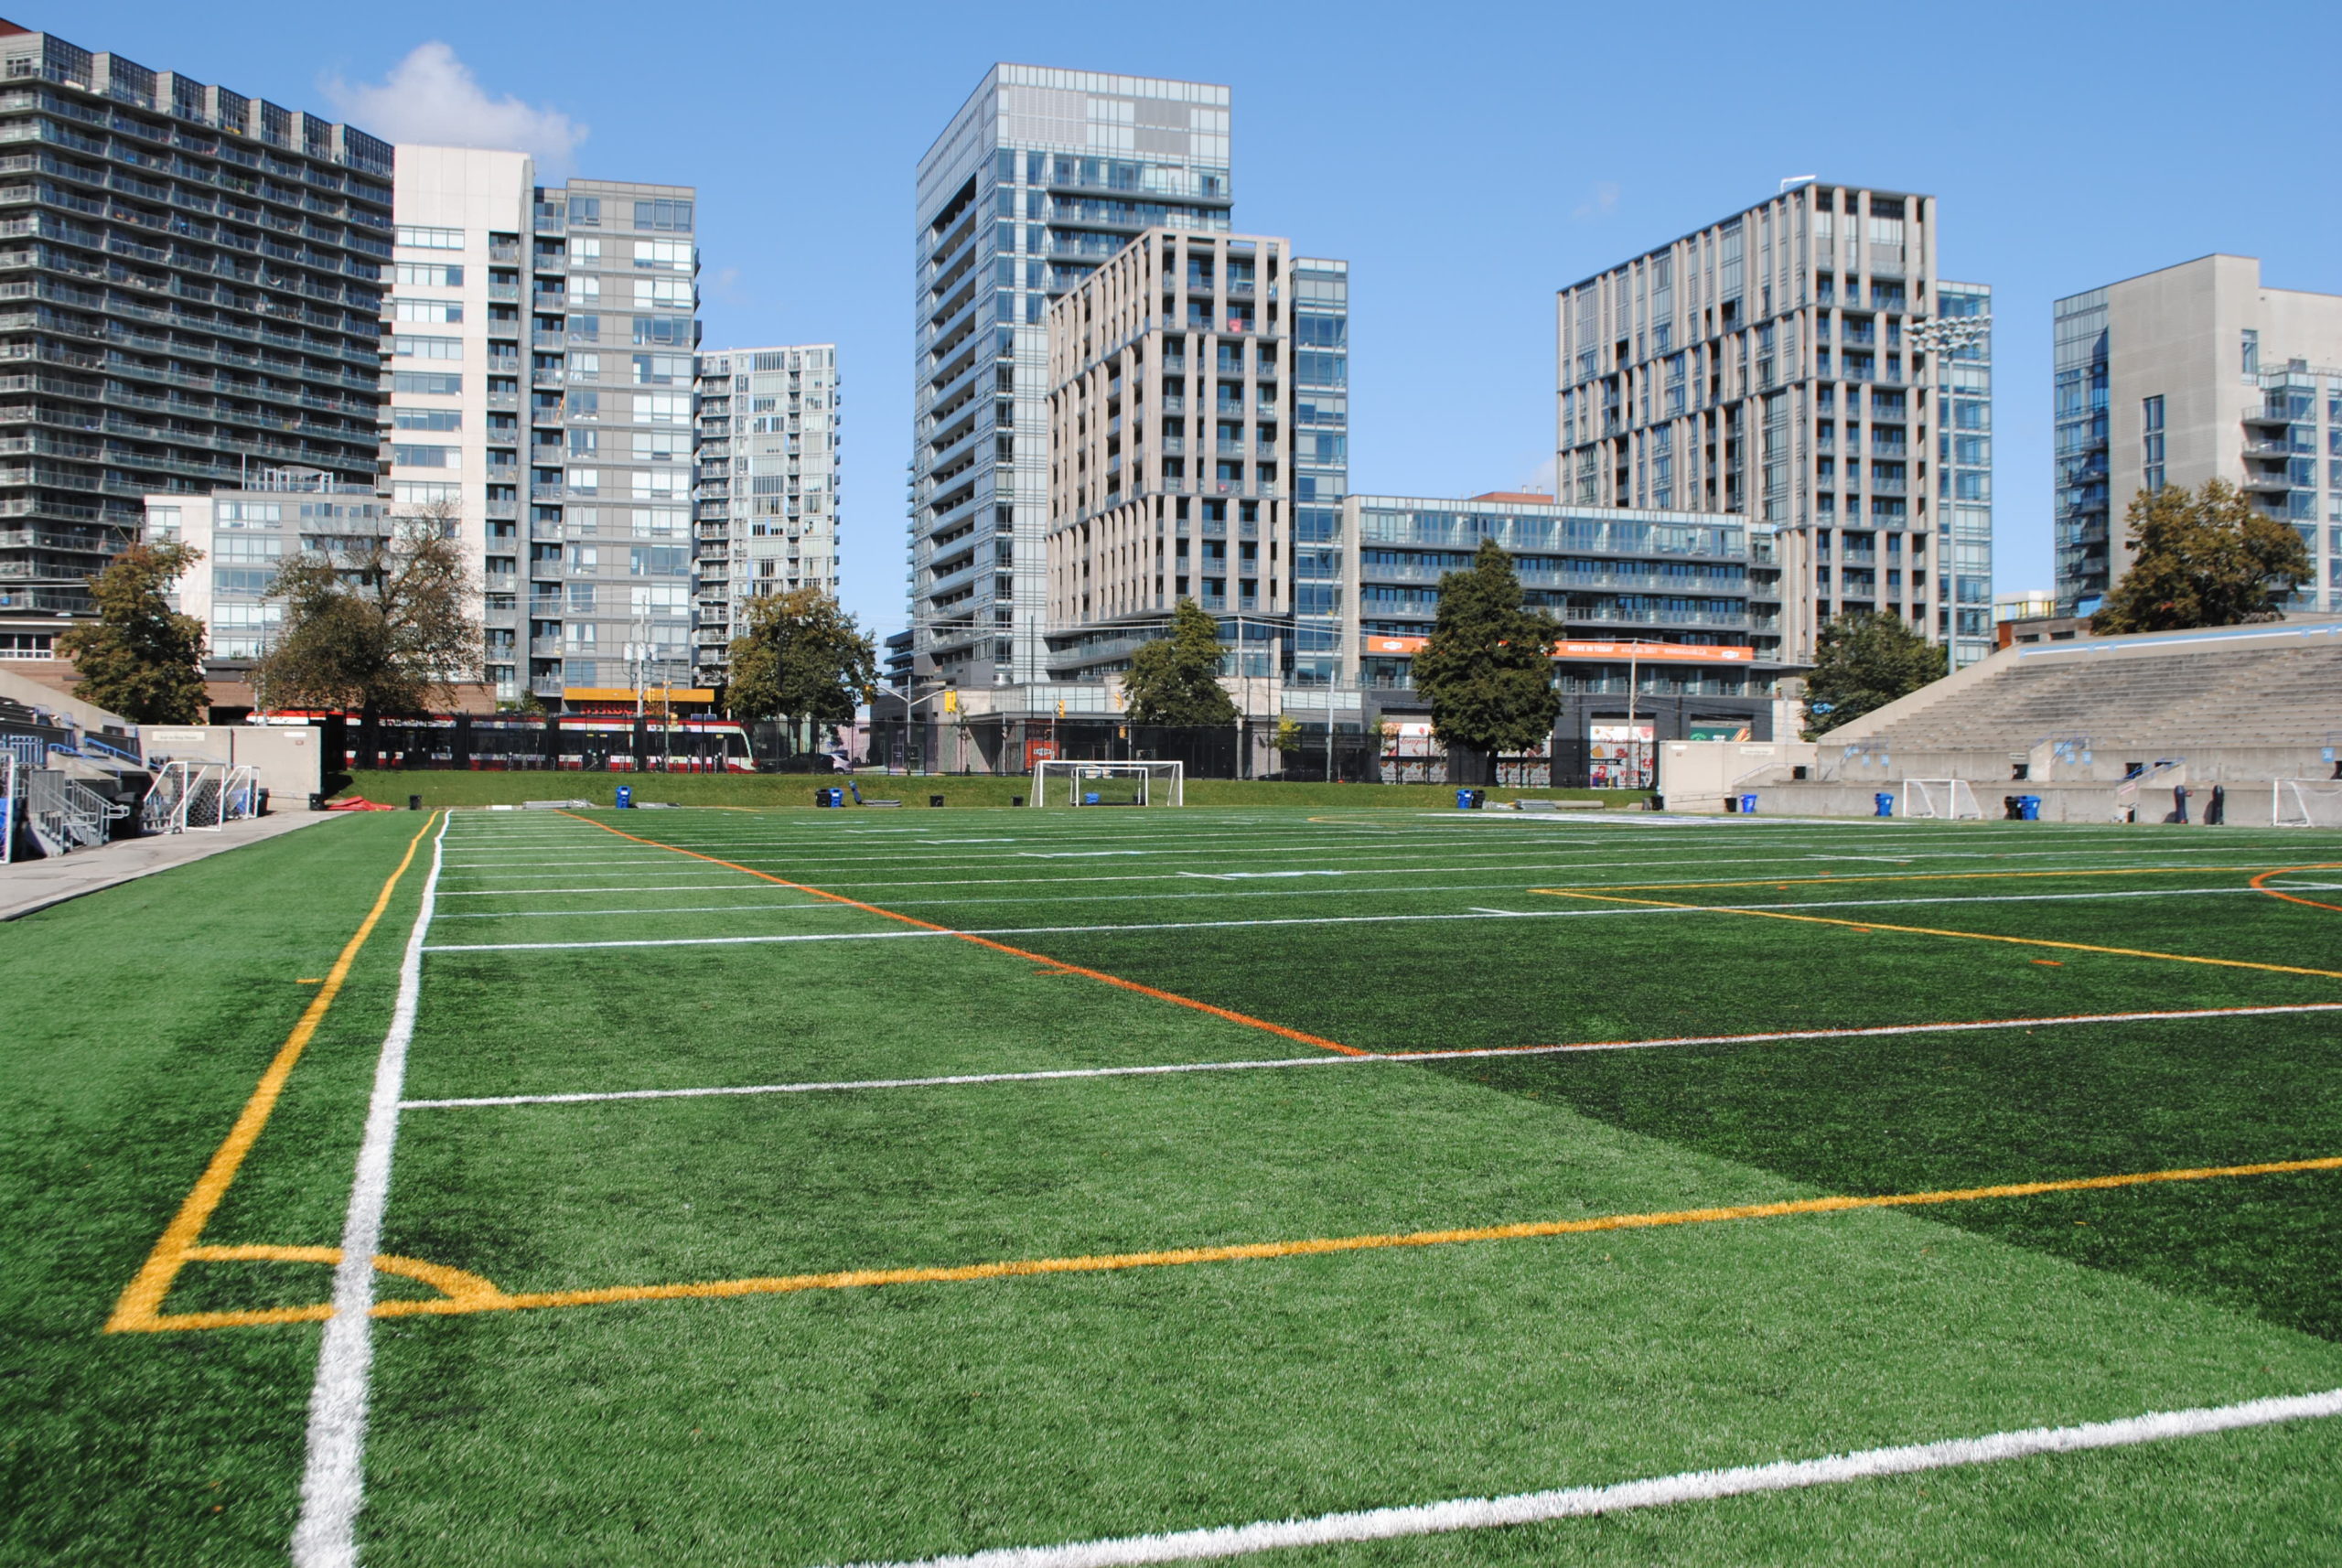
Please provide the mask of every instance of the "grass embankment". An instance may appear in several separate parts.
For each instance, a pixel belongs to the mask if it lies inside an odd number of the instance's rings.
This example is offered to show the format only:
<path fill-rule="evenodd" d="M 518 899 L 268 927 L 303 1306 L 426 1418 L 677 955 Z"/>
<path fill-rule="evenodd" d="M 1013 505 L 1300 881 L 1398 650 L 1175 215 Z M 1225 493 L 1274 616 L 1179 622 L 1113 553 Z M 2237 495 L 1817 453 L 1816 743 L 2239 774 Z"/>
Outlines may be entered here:
<path fill-rule="evenodd" d="M 811 809 L 814 789 L 844 779 L 811 774 L 730 775 L 710 774 L 381 770 L 357 772 L 343 792 L 403 807 L 410 795 L 421 795 L 424 809 L 519 803 L 530 800 L 575 799 L 609 807 L 618 786 L 631 786 L 635 799 L 695 806 L 737 806 L 761 810 Z M 1448 807 L 1454 802 L 1454 787 L 1430 784 L 1382 785 L 1190 779 L 1184 798 L 1190 807 Z M 905 777 L 866 773 L 854 776 L 865 800 L 897 799 L 924 809 L 932 796 L 942 795 L 947 807 L 1005 807 L 1030 795 L 1029 777 L 988 775 Z M 1649 797 L 1644 791 L 1493 788 L 1487 792 L 1491 802 L 1520 799 L 1596 800 L 1610 809 L 1639 809 Z"/>

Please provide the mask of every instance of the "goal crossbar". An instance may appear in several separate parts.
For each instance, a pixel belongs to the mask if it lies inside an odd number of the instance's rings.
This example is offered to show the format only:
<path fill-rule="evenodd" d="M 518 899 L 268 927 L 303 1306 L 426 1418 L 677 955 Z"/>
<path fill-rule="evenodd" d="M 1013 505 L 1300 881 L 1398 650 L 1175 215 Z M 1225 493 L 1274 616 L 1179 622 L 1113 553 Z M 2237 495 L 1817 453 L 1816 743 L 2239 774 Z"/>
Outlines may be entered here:
<path fill-rule="evenodd" d="M 1035 763 L 1029 803 L 1034 807 L 1102 805 L 1176 806 L 1184 805 L 1184 764 L 1177 761 L 1087 761 L 1050 759 Z"/>
<path fill-rule="evenodd" d="M 1902 783 L 1898 813 L 1907 818 L 1946 820 L 1982 820 L 1982 811 L 1970 782 L 1962 779 L 1906 779 Z"/>

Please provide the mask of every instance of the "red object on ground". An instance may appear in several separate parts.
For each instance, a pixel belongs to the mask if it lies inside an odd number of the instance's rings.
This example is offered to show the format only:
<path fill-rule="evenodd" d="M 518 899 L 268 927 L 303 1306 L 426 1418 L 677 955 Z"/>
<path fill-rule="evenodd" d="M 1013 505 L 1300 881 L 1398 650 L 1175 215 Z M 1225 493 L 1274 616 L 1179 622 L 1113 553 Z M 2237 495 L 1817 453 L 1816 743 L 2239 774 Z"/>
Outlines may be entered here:
<path fill-rule="evenodd" d="M 396 811 L 396 807 L 391 804 L 372 802 L 360 796 L 350 796 L 329 802 L 324 809 L 329 811 Z"/>

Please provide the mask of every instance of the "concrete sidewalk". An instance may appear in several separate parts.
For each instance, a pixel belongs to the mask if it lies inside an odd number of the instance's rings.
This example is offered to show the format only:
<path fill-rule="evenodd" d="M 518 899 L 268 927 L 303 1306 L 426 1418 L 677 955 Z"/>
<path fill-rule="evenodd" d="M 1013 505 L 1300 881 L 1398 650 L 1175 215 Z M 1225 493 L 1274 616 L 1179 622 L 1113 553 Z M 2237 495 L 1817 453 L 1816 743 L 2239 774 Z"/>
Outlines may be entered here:
<path fill-rule="evenodd" d="M 9 920 L 87 894 L 334 819 L 343 813 L 295 811 L 231 822 L 217 832 L 193 832 L 120 840 L 63 856 L 0 865 L 0 920 Z"/>

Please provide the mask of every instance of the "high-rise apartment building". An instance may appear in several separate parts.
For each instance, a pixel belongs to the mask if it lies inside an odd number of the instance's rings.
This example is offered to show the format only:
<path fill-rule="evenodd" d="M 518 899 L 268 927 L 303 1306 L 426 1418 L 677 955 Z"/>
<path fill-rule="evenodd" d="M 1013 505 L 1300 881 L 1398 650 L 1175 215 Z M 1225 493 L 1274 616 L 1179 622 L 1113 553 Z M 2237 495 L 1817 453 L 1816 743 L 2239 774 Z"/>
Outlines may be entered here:
<path fill-rule="evenodd" d="M 47 658 L 56 632 L 89 606 L 84 580 L 139 532 L 145 492 L 201 494 L 280 465 L 303 466 L 341 483 L 371 486 L 377 470 L 381 287 L 391 255 L 392 148 L 349 127 L 0 22 L 0 139 L 20 146 L 0 188 L 0 291 L 12 300 L 0 316 L 0 657 Z"/>
<path fill-rule="evenodd" d="M 1936 639 L 1958 639 L 1947 556 L 1954 538 L 1929 472 L 1931 436 L 1946 428 L 1941 391 L 1927 362 L 1938 345 L 1971 336 L 1939 325 L 1946 307 L 1937 282 L 1936 200 L 1921 195 L 1810 182 L 1561 291 L 1558 303 L 1558 499 L 1574 504 L 1737 514 L 1778 529 L 1778 564 L 1751 573 L 1780 572 L 1778 619 L 1752 628 L 1762 660 L 1809 659 L 1817 629 L 1837 612 L 1891 611 Z M 1960 394 L 1989 416 L 1989 390 L 1970 388 Z"/>
<path fill-rule="evenodd" d="M 698 338 L 694 192 L 690 187 L 577 179 L 541 188 L 524 154 L 410 146 L 400 150 L 395 270 L 390 302 L 390 484 L 395 508 L 445 514 L 477 554 L 489 639 L 488 677 L 499 701 L 621 702 L 639 685 L 685 681 L 691 671 L 693 360 Z"/>
<path fill-rule="evenodd" d="M 1230 228 L 1230 91 L 1223 86 L 1002 64 L 994 68 L 920 161 L 916 187 L 914 444 L 909 477 L 909 607 L 916 675 L 951 677 L 963 687 L 1031 682 L 1043 676 L 1047 586 L 1049 360 L 1045 317 L 1050 299 L 1070 289 L 1147 229 L 1210 232 Z"/>
<path fill-rule="evenodd" d="M 2133 562 L 2124 517 L 2134 496 L 2168 486 L 2194 489 L 2217 477 L 2242 488 L 2262 511 L 2299 528 L 2317 575 L 2293 600 L 2297 607 L 2342 609 L 2342 296 L 2263 287 L 2256 258 L 2214 254 L 2061 299 L 2054 306 L 2056 597 L 2061 615 L 2090 613 Z"/>
<path fill-rule="evenodd" d="M 694 657 L 702 685 L 723 680 L 731 641 L 740 632 L 746 599 L 811 587 L 835 597 L 840 587 L 838 522 L 840 381 L 833 343 L 719 350 L 701 355 L 698 364 L 698 478 L 694 494 L 696 567 Z"/>
<path fill-rule="evenodd" d="M 1994 648 L 1992 459 L 1992 293 L 1989 285 L 1939 281 L 1936 288 L 1938 322 L 1932 356 L 1936 388 L 1936 496 L 1939 550 L 1938 569 L 1948 579 L 1943 596 L 1950 602 L 1950 639 L 1953 669 L 1987 658 Z"/>

